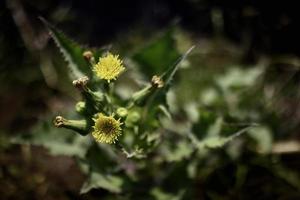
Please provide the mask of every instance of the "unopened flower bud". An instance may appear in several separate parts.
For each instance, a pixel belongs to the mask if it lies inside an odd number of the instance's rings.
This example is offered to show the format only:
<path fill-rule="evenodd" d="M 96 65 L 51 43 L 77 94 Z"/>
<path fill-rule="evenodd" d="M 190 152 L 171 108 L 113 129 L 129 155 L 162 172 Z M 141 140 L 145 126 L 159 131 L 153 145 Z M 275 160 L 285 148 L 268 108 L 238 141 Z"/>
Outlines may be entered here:
<path fill-rule="evenodd" d="M 78 113 L 83 114 L 84 113 L 86 109 L 86 105 L 85 102 L 81 101 L 80 101 L 76 104 L 75 109 Z"/>
<path fill-rule="evenodd" d="M 123 118 L 127 117 L 128 113 L 128 110 L 126 108 L 122 107 L 118 108 L 116 112 L 119 117 Z"/>
<path fill-rule="evenodd" d="M 157 88 L 162 88 L 164 85 L 164 83 L 162 79 L 160 79 L 162 78 L 156 75 L 154 75 L 151 80 L 152 87 L 153 86 Z"/>
<path fill-rule="evenodd" d="M 93 57 L 93 53 L 90 51 L 86 51 L 83 53 L 83 57 L 88 61 L 90 61 Z"/>
<path fill-rule="evenodd" d="M 86 86 L 89 80 L 90 79 L 86 76 L 85 76 L 83 77 L 82 77 L 73 81 L 72 83 L 76 88 L 81 89 L 83 90 Z"/>
<path fill-rule="evenodd" d="M 88 135 L 87 124 L 86 120 L 70 120 L 66 119 L 61 116 L 57 116 L 54 120 L 53 122 L 56 127 L 61 128 L 65 128 L 73 130 L 77 132 L 81 135 Z"/>
<path fill-rule="evenodd" d="M 156 91 L 161 88 L 164 87 L 164 83 L 161 77 L 160 77 L 156 75 L 154 76 L 153 76 L 151 80 L 151 84 L 145 87 L 141 90 L 137 92 L 132 95 L 132 103 L 131 105 L 135 104 L 138 105 L 143 105 L 148 98 Z"/>
<path fill-rule="evenodd" d="M 63 126 L 64 124 L 65 119 L 61 116 L 57 116 L 54 120 L 53 122 L 55 126 L 59 128 Z"/>
<path fill-rule="evenodd" d="M 85 76 L 73 81 L 73 85 L 81 91 L 81 95 L 83 96 L 85 103 L 84 108 L 85 106 L 84 110 L 90 113 L 100 112 L 103 106 L 104 96 L 101 92 L 95 92 L 88 88 L 87 84 L 89 80 L 90 79 L 86 76 Z M 84 105 L 82 103 L 77 106 L 83 107 L 82 106 Z"/>

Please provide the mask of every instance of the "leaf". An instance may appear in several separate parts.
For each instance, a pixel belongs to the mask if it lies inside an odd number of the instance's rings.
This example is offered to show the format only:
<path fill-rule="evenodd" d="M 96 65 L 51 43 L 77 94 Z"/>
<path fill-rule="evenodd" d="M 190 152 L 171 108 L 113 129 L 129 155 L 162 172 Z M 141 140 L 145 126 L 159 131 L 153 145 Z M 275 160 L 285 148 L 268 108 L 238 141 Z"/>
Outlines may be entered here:
<path fill-rule="evenodd" d="M 120 193 L 122 190 L 122 186 L 124 182 L 121 178 L 117 176 L 100 174 L 99 172 L 92 172 L 89 177 L 88 179 L 83 185 L 80 192 L 82 194 L 86 193 L 93 189 L 101 188 L 109 191 L 113 193 Z"/>
<path fill-rule="evenodd" d="M 290 168 L 286 167 L 280 163 L 271 168 L 271 170 L 275 176 L 276 176 L 286 181 L 287 183 L 296 188 L 300 191 L 300 178 L 299 174 L 297 170 L 293 170 Z"/>
<path fill-rule="evenodd" d="M 146 95 L 142 98 L 142 102 L 146 104 L 143 110 L 141 123 L 142 125 L 139 130 L 142 132 L 149 133 L 153 131 L 157 128 L 159 122 L 158 121 L 158 116 L 157 116 L 161 111 L 161 105 L 165 106 L 166 110 L 168 108 L 167 101 L 167 92 L 170 86 L 172 80 L 181 63 L 189 54 L 193 49 L 195 47 L 193 46 L 184 54 L 179 58 L 177 60 L 161 77 L 161 78 L 164 83 L 163 87 L 159 88 L 148 86 L 140 91 L 142 93 L 146 91 Z"/>
<path fill-rule="evenodd" d="M 161 148 L 160 147 L 162 156 L 165 157 L 166 161 L 169 162 L 177 162 L 181 161 L 190 157 L 193 151 L 193 149 L 190 144 L 189 142 L 183 140 L 179 142 L 178 142 L 174 148 L 170 148 L 166 145 L 163 145 Z"/>
<path fill-rule="evenodd" d="M 197 149 L 201 151 L 204 149 L 215 149 L 223 147 L 225 145 L 234 139 L 247 131 L 254 126 L 250 126 L 245 128 L 244 128 L 237 132 L 227 137 L 218 136 L 208 137 L 207 137 L 201 141 L 198 140 L 193 134 L 189 134 L 189 136 L 192 141 L 195 145 Z"/>
<path fill-rule="evenodd" d="M 161 190 L 160 188 L 156 187 L 154 188 L 150 191 L 150 193 L 155 199 L 156 200 L 178 200 L 182 199 L 184 194 L 184 190 L 179 190 L 177 194 L 173 194 L 167 193 Z"/>
<path fill-rule="evenodd" d="M 71 131 L 64 129 L 59 129 L 52 127 L 53 125 L 49 123 L 50 119 L 47 121 L 38 123 L 38 125 L 32 129 L 30 133 L 21 134 L 11 139 L 11 143 L 18 144 L 24 144 L 39 145 L 44 147 L 49 150 L 50 154 L 55 156 L 58 155 L 73 156 L 84 157 L 88 148 L 89 144 L 89 140 L 77 134 L 75 134 Z"/>
<path fill-rule="evenodd" d="M 41 20 L 45 25 L 49 31 L 50 32 L 50 36 L 54 39 L 55 43 L 60 50 L 64 58 L 68 63 L 68 65 L 71 71 L 71 77 L 72 79 L 76 79 L 81 77 L 85 75 L 91 77 L 92 75 L 92 71 L 90 66 L 88 62 L 84 59 L 83 54 L 83 53 L 86 49 L 82 48 L 79 44 L 69 38 L 64 34 L 60 31 L 56 29 L 49 23 L 44 19 L 40 18 Z"/>
<path fill-rule="evenodd" d="M 146 103 L 148 103 L 148 107 L 150 107 L 154 105 L 162 104 L 167 106 L 166 97 L 167 92 L 169 88 L 171 81 L 173 78 L 179 67 L 181 62 L 189 55 L 189 53 L 193 50 L 194 46 L 193 46 L 184 54 L 179 58 L 178 58 L 176 62 L 165 71 L 161 76 L 156 78 L 163 80 L 162 81 L 163 83 L 162 87 L 154 87 L 151 85 L 149 85 L 145 87 L 141 90 L 133 94 L 132 97 L 131 102 L 130 100 L 129 105 L 133 104 L 133 102 L 138 105 L 142 106 Z"/>
<path fill-rule="evenodd" d="M 132 58 L 139 63 L 143 72 L 148 75 L 152 75 L 160 73 L 162 69 L 164 69 L 168 66 L 169 66 L 176 61 L 176 60 L 179 56 L 179 54 L 175 47 L 175 42 L 173 38 L 172 37 L 172 30 L 166 32 L 163 36 L 151 43 L 145 47 L 133 56 Z"/>
<path fill-rule="evenodd" d="M 253 129 L 249 130 L 248 135 L 256 141 L 258 146 L 258 151 L 262 153 L 270 153 L 271 149 L 272 151 L 272 147 L 273 141 L 272 134 L 271 130 L 268 127 L 262 126 L 258 127 L 254 127 Z"/>
<path fill-rule="evenodd" d="M 151 104 L 156 105 L 161 103 L 167 106 L 166 100 L 166 96 L 167 92 L 169 89 L 171 82 L 174 77 L 175 74 L 179 68 L 181 62 L 186 59 L 186 58 L 194 48 L 196 46 L 193 46 L 187 50 L 182 56 L 177 59 L 175 63 L 166 70 L 161 76 L 162 82 L 163 80 L 164 86 L 161 88 L 159 88 L 152 93 L 148 98 L 149 98 L 149 104 Z"/>
<path fill-rule="evenodd" d="M 195 47 L 196 46 L 193 46 L 189 48 L 183 55 L 178 58 L 172 66 L 167 69 L 167 71 L 163 73 L 162 78 L 165 84 L 165 85 L 169 85 L 174 76 L 178 69 L 182 61 L 186 59 L 186 58 L 191 52 Z"/>

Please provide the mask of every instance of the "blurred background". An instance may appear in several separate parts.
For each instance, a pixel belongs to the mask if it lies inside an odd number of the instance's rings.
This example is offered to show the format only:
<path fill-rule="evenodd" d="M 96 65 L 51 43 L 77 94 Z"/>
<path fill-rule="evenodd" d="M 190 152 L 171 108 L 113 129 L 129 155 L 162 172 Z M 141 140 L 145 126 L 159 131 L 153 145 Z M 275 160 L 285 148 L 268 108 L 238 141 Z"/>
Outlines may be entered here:
<path fill-rule="evenodd" d="M 149 75 L 159 73 L 169 64 L 166 60 L 174 47 L 181 54 L 193 45 L 197 45 L 190 59 L 182 68 L 175 81 L 174 92 L 178 105 L 190 103 L 184 108 L 187 116 L 193 119 L 193 106 L 195 102 L 216 114 L 227 112 L 239 119 L 257 119 L 268 128 L 260 135 L 252 136 L 259 141 L 263 141 L 259 150 L 265 153 L 253 156 L 257 159 L 267 159 L 266 166 L 276 161 L 282 165 L 279 178 L 264 167 L 253 166 L 246 161 L 254 155 L 243 155 L 238 162 L 246 162 L 250 174 L 242 190 L 231 191 L 228 189 L 235 164 L 227 162 L 204 181 L 196 182 L 194 186 L 198 188 L 199 193 L 194 199 L 218 199 L 216 195 L 206 195 L 204 191 L 212 190 L 226 199 L 300 199 L 299 189 L 300 159 L 300 68 L 299 11 L 296 1 L 288 0 L 284 1 L 194 0 L 94 1 L 50 0 L 2 0 L 0 4 L 0 172 L 0 199 L 97 199 L 103 192 L 95 190 L 83 195 L 78 194 L 86 176 L 80 171 L 72 157 L 51 155 L 42 145 L 16 144 L 10 143 L 10 138 L 29 132 L 42 120 L 46 120 L 57 114 L 67 112 L 80 98 L 67 75 L 66 64 L 38 17 L 42 17 L 79 43 L 87 46 L 96 47 L 109 45 L 123 57 L 136 57 L 143 67 L 138 69 L 144 74 Z M 150 50 L 154 56 L 152 63 L 140 61 L 144 54 L 138 55 L 146 45 L 157 44 Z M 219 96 L 215 87 L 222 90 L 224 96 Z M 249 196 L 241 196 L 238 191 Z M 281 177 L 291 177 L 287 180 Z"/>

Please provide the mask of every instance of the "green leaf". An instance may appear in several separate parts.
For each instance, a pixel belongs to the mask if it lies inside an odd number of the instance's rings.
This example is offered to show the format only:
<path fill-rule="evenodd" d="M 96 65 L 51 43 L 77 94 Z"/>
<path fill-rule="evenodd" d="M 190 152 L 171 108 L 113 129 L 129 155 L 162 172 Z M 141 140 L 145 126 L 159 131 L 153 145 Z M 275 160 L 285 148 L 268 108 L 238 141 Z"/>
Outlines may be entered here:
<path fill-rule="evenodd" d="M 60 50 L 64 58 L 68 63 L 71 73 L 71 77 L 72 79 L 76 79 L 81 77 L 85 75 L 90 77 L 92 76 L 92 72 L 91 67 L 88 62 L 84 59 L 83 54 L 83 53 L 86 49 L 82 48 L 79 44 L 69 38 L 64 34 L 60 31 L 55 28 L 43 18 L 40 18 L 41 20 L 45 25 L 48 29 L 51 37 L 54 39 L 55 43 Z"/>
<path fill-rule="evenodd" d="M 84 157 L 88 148 L 89 144 L 89 140 L 85 137 L 83 137 L 71 131 L 64 129 L 57 129 L 49 122 L 53 120 L 49 120 L 47 121 L 38 123 L 38 125 L 32 129 L 30 133 L 21 134 L 11 139 L 11 143 L 18 144 L 26 144 L 37 145 L 42 146 L 49 150 L 49 153 L 54 156 L 59 155 L 71 156 Z"/>
<path fill-rule="evenodd" d="M 256 141 L 258 146 L 258 151 L 262 153 L 270 153 L 271 149 L 272 151 L 272 146 L 273 142 L 272 133 L 270 129 L 268 127 L 264 126 L 259 126 L 261 127 L 254 127 L 253 129 L 249 130 L 248 135 Z"/>
<path fill-rule="evenodd" d="M 153 98 L 153 101 L 159 104 L 160 103 L 167 105 L 166 102 L 166 94 L 169 89 L 171 82 L 174 77 L 175 74 L 179 68 L 181 62 L 186 59 L 186 58 L 191 52 L 194 48 L 196 46 L 193 46 L 187 50 L 182 56 L 177 59 L 175 63 L 166 70 L 161 76 L 162 81 L 164 82 L 164 86 L 162 88 L 158 88 L 153 94 L 148 97 L 150 102 Z"/>
<path fill-rule="evenodd" d="M 162 156 L 165 157 L 166 161 L 169 162 L 178 162 L 184 159 L 186 159 L 190 157 L 193 151 L 193 149 L 190 144 L 190 143 L 184 140 L 180 141 L 179 141 L 174 148 L 171 148 L 166 145 L 161 146 L 160 149 Z"/>
<path fill-rule="evenodd" d="M 162 78 L 166 86 L 168 86 L 173 78 L 174 78 L 174 76 L 178 69 L 182 61 L 186 59 L 187 57 L 195 47 L 196 46 L 193 46 L 191 47 L 181 56 L 176 60 L 174 64 L 170 67 L 162 74 Z"/>
<path fill-rule="evenodd" d="M 194 48 L 196 46 L 193 46 L 189 49 L 179 58 L 177 60 L 168 70 L 161 75 L 161 78 L 164 83 L 164 86 L 161 88 L 156 89 L 152 94 L 150 94 L 147 100 L 148 102 L 147 109 L 151 112 L 147 115 L 150 117 L 155 113 L 152 112 L 157 112 L 157 109 L 153 107 L 156 107 L 161 104 L 165 106 L 168 108 L 167 102 L 167 98 L 166 96 L 171 84 L 172 79 L 173 79 L 175 74 L 179 68 L 181 62 L 186 59 L 186 58 Z"/>
<path fill-rule="evenodd" d="M 147 101 L 148 105 L 148 106 L 162 104 L 167 106 L 166 99 L 166 94 L 170 86 L 171 81 L 173 78 L 179 67 L 181 62 L 186 59 L 187 55 L 188 56 L 195 46 L 193 46 L 185 52 L 182 56 L 177 59 L 175 63 L 168 68 L 160 77 L 163 82 L 163 86 L 159 88 L 154 87 L 156 86 L 149 85 L 145 87 L 141 90 L 133 94 L 131 101 L 129 104 L 130 106 L 134 101 L 134 103 L 140 105 L 144 105 Z"/>
<path fill-rule="evenodd" d="M 92 172 L 89 177 L 88 179 L 83 185 L 80 192 L 82 194 L 89 192 L 92 189 L 97 189 L 101 188 L 109 191 L 113 193 L 120 193 L 122 190 L 122 186 L 124 182 L 120 177 L 111 175 L 103 174 L 98 173 L 100 172 Z"/>
<path fill-rule="evenodd" d="M 237 132 L 227 137 L 218 136 L 208 137 L 200 141 L 192 134 L 189 134 L 189 136 L 192 141 L 195 145 L 197 149 L 201 151 L 204 149 L 215 149 L 223 147 L 225 145 L 234 139 L 247 131 L 251 128 L 253 128 L 253 126 L 249 126 L 249 127 L 244 128 Z"/>
<path fill-rule="evenodd" d="M 154 188 L 150 191 L 150 193 L 155 199 L 156 200 L 178 200 L 182 199 L 182 198 L 184 194 L 184 190 L 179 190 L 177 194 L 172 194 L 162 191 L 160 188 L 156 187 Z"/>
<path fill-rule="evenodd" d="M 286 181 L 287 183 L 296 188 L 300 191 L 300 176 L 297 170 L 294 170 L 283 165 L 279 163 L 277 164 L 271 168 L 271 170 L 275 176 L 276 176 Z"/>
<path fill-rule="evenodd" d="M 168 66 L 169 66 L 176 61 L 176 59 L 180 56 L 175 46 L 175 41 L 172 37 L 172 30 L 166 32 L 163 36 L 151 43 L 145 47 L 133 56 L 132 58 L 140 64 L 141 68 L 141 69 L 145 74 L 150 75 L 158 74 Z"/>
<path fill-rule="evenodd" d="M 179 58 L 177 60 L 161 77 L 161 78 L 164 83 L 163 87 L 158 88 L 154 86 L 147 86 L 140 91 L 134 94 L 131 102 L 129 102 L 129 107 L 135 104 L 140 106 L 144 106 L 143 109 L 139 131 L 146 134 L 143 135 L 149 135 L 153 131 L 159 126 L 158 115 L 161 111 L 162 106 L 166 106 L 165 107 L 167 111 L 167 92 L 170 86 L 171 81 L 179 67 L 181 62 L 187 57 L 192 50 L 193 50 L 194 46 L 193 46 L 183 55 Z M 148 142 L 147 145 L 151 146 L 152 142 Z M 142 148 L 148 148 L 144 144 Z"/>

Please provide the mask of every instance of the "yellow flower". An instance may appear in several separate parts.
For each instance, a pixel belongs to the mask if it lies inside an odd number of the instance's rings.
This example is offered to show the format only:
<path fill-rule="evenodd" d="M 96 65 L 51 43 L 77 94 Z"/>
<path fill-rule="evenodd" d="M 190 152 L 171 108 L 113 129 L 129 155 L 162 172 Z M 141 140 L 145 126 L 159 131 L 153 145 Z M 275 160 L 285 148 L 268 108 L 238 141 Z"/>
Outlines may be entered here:
<path fill-rule="evenodd" d="M 98 63 L 94 65 L 94 69 L 93 70 L 99 78 L 107 80 L 109 83 L 111 80 L 115 80 L 118 77 L 121 72 L 123 72 L 125 68 L 124 68 L 122 60 L 120 60 L 118 55 L 113 55 L 110 53 L 109 52 L 106 56 L 99 58 L 99 62 Z"/>
<path fill-rule="evenodd" d="M 106 143 L 110 144 L 115 143 L 115 142 L 121 134 L 122 129 L 121 128 L 122 123 L 118 120 L 115 119 L 113 115 L 109 116 L 106 116 L 101 113 L 99 113 L 96 118 L 93 119 L 95 123 L 95 124 L 93 127 L 94 130 L 93 130 L 92 134 L 96 141 L 102 143 Z"/>

